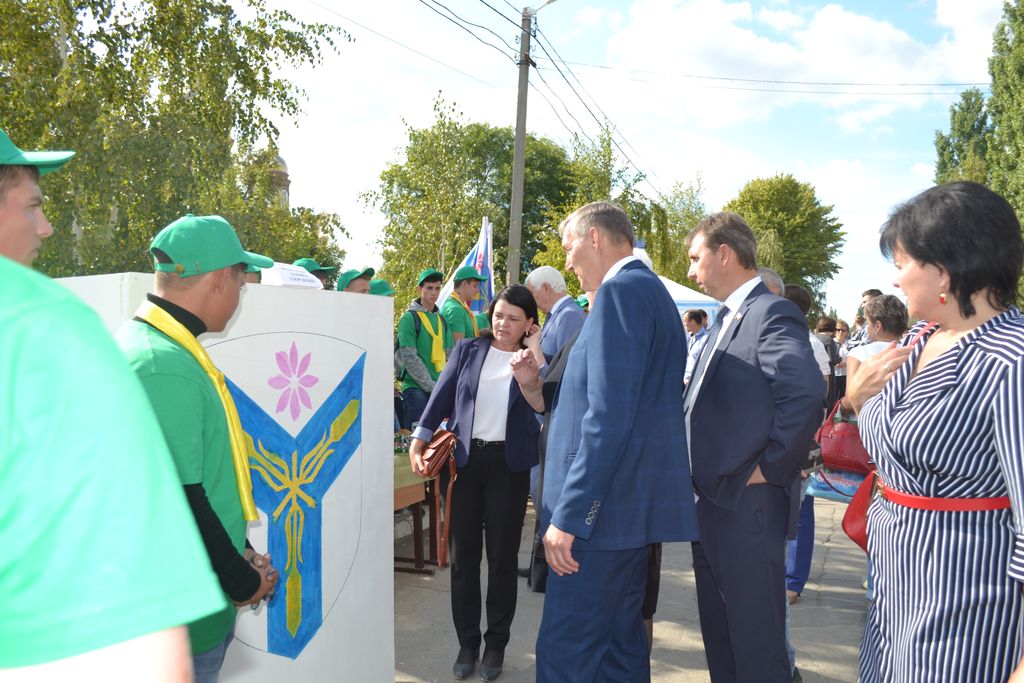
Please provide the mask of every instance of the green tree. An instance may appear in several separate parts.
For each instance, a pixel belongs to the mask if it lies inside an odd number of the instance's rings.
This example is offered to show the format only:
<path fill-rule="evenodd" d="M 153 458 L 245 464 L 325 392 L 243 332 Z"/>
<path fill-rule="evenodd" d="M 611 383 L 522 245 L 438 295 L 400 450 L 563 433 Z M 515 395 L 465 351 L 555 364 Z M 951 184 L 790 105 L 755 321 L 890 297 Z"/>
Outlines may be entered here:
<path fill-rule="evenodd" d="M 296 116 L 302 94 L 293 84 L 277 75 L 283 66 L 320 62 L 323 46 L 333 46 L 337 28 L 298 21 L 289 12 L 268 10 L 263 0 L 242 0 L 247 19 L 240 19 L 230 4 L 221 0 L 106 0 L 29 0 L 0 3 L 0 21 L 5 35 L 0 44 L 0 122 L 22 148 L 76 149 L 77 155 L 67 171 L 44 178 L 49 214 L 57 229 L 36 265 L 54 276 L 149 268 L 144 250 L 153 234 L 183 212 L 221 212 L 230 220 L 239 220 L 226 209 L 245 195 L 239 169 L 259 140 L 272 143 L 278 133 L 270 118 L 275 114 Z M 337 219 L 300 209 L 293 213 L 303 228 L 336 226 Z M 247 215 L 262 213 L 261 224 L 269 227 L 280 212 L 271 203 L 247 206 Z"/>
<path fill-rule="evenodd" d="M 449 274 L 477 240 L 482 217 L 488 217 L 493 225 L 495 281 L 504 282 L 507 246 L 514 131 L 510 128 L 497 128 L 481 123 L 465 123 L 454 105 L 437 96 L 434 103 L 435 121 L 430 128 L 417 129 L 407 125 L 408 141 L 403 150 L 404 159 L 389 164 L 381 174 L 378 188 L 363 195 L 365 202 L 381 210 L 387 219 L 381 240 L 383 248 L 382 274 L 396 290 L 399 303 L 415 298 L 415 275 L 429 265 Z M 569 161 L 564 150 L 553 141 L 529 135 L 526 144 L 522 246 L 523 264 L 529 264 L 542 245 L 542 229 L 553 206 L 560 205 L 573 190 Z"/>
<path fill-rule="evenodd" d="M 833 207 L 821 205 L 812 185 L 797 181 L 792 175 L 786 174 L 772 177 L 752 180 L 723 208 L 742 215 L 754 232 L 758 241 L 758 264 L 770 267 L 777 271 L 786 283 L 799 284 L 807 288 L 820 300 L 825 283 L 839 271 L 833 260 L 838 254 L 845 240 L 841 225 L 832 213 Z"/>
<path fill-rule="evenodd" d="M 1007 199 L 1019 214 L 1024 210 L 1024 169 L 1021 165 L 1024 152 L 1024 41 L 1024 9 L 1015 1 L 1004 3 L 1003 17 L 994 31 L 993 53 L 989 60 L 989 68 L 992 84 L 987 106 L 991 122 L 991 131 L 987 147 L 987 164 L 992 188 Z"/>
<path fill-rule="evenodd" d="M 962 92 L 960 101 L 950 107 L 950 131 L 948 135 L 940 131 L 935 131 L 935 145 L 937 157 L 935 180 L 937 184 L 959 180 L 968 180 L 980 183 L 986 183 L 988 179 L 986 160 L 988 138 L 992 132 L 983 94 L 978 88 L 971 88 Z"/>

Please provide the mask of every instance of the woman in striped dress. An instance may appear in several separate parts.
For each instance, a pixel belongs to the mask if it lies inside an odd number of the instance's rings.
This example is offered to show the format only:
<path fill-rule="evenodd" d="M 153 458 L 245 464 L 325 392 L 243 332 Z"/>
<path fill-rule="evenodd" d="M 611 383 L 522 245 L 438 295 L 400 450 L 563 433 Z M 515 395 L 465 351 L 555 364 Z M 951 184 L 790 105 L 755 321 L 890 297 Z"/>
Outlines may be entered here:
<path fill-rule="evenodd" d="M 862 439 L 877 464 L 883 487 L 868 512 L 868 552 L 875 571 L 875 600 L 869 611 L 862 646 L 860 672 L 862 681 L 1004 682 L 1014 675 L 1021 658 L 1022 582 L 1024 578 L 1024 320 L 1014 305 L 1024 252 L 1018 220 L 1005 200 L 979 184 L 960 182 L 929 189 L 896 210 L 882 230 L 881 247 L 899 271 L 895 283 L 906 296 L 911 317 L 921 319 L 898 349 L 893 347 L 864 362 L 847 391 L 858 414 Z"/>

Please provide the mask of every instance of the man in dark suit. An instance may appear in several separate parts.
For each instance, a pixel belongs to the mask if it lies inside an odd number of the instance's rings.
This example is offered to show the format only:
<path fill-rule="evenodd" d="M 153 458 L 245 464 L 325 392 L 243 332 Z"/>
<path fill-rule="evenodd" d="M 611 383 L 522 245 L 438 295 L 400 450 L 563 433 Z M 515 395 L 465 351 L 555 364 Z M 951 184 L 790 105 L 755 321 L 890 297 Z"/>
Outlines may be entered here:
<path fill-rule="evenodd" d="M 686 355 L 683 329 L 673 301 L 657 276 L 632 255 L 634 231 L 625 211 L 613 204 L 597 201 L 575 211 L 559 226 L 568 269 L 575 271 L 584 290 L 599 290 L 599 295 L 569 355 L 560 388 L 554 398 L 548 437 L 541 519 L 546 557 L 551 570 L 537 645 L 537 681 L 647 681 L 650 677 L 646 633 L 640 616 L 651 543 L 693 540 L 697 530 L 683 425 L 681 386 Z"/>
<path fill-rule="evenodd" d="M 723 304 L 687 388 L 684 403 L 701 541 L 692 545 L 703 640 L 712 681 L 774 683 L 792 680 L 785 644 L 785 539 L 794 525 L 800 490 L 793 491 L 819 418 L 823 384 L 810 347 L 807 324 L 794 304 L 769 292 L 755 271 L 756 238 L 739 215 L 723 211 L 704 220 L 687 238 L 690 261 L 689 278 Z"/>

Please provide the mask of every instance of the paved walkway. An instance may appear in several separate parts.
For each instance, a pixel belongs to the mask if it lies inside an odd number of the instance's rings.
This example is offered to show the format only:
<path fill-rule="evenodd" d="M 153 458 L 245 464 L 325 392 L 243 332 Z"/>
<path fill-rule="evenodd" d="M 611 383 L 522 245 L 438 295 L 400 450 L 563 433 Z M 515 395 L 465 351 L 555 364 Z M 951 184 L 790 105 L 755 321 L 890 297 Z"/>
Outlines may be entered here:
<path fill-rule="evenodd" d="M 846 507 L 820 499 L 816 501 L 816 541 L 810 578 L 801 599 L 792 607 L 793 638 L 797 648 L 797 663 L 805 682 L 855 682 L 860 639 L 867 607 L 862 586 L 865 574 L 865 556 L 841 531 L 841 519 Z M 448 570 L 429 576 L 395 573 L 396 682 L 405 683 L 452 681 L 451 669 L 458 647 L 451 620 Z M 651 680 L 657 683 L 708 682 L 697 611 L 689 544 L 668 544 L 664 547 L 661 594 L 655 621 Z M 521 578 L 518 606 L 501 682 L 524 683 L 535 679 L 534 641 L 542 612 L 543 595 L 528 592 Z M 411 556 L 408 536 L 396 540 L 396 551 Z M 528 512 L 527 529 L 533 530 L 532 510 Z M 520 567 L 528 564 L 526 552 L 520 554 Z M 397 524 L 396 534 L 409 525 Z M 529 548 L 525 534 L 522 549 Z"/>

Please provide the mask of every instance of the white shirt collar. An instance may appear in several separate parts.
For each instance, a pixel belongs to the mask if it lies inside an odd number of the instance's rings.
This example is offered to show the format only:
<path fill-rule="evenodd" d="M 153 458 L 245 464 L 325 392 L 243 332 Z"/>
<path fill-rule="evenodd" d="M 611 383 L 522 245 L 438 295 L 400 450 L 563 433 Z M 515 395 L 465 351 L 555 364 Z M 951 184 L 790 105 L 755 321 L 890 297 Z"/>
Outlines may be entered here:
<path fill-rule="evenodd" d="M 723 304 L 731 313 L 735 313 L 750 293 L 761 281 L 760 276 L 755 276 L 738 287 L 724 300 Z"/>
<path fill-rule="evenodd" d="M 602 284 L 606 283 L 616 275 L 624 266 L 633 261 L 639 261 L 640 259 L 636 256 L 631 254 L 612 265 L 602 280 Z"/>

